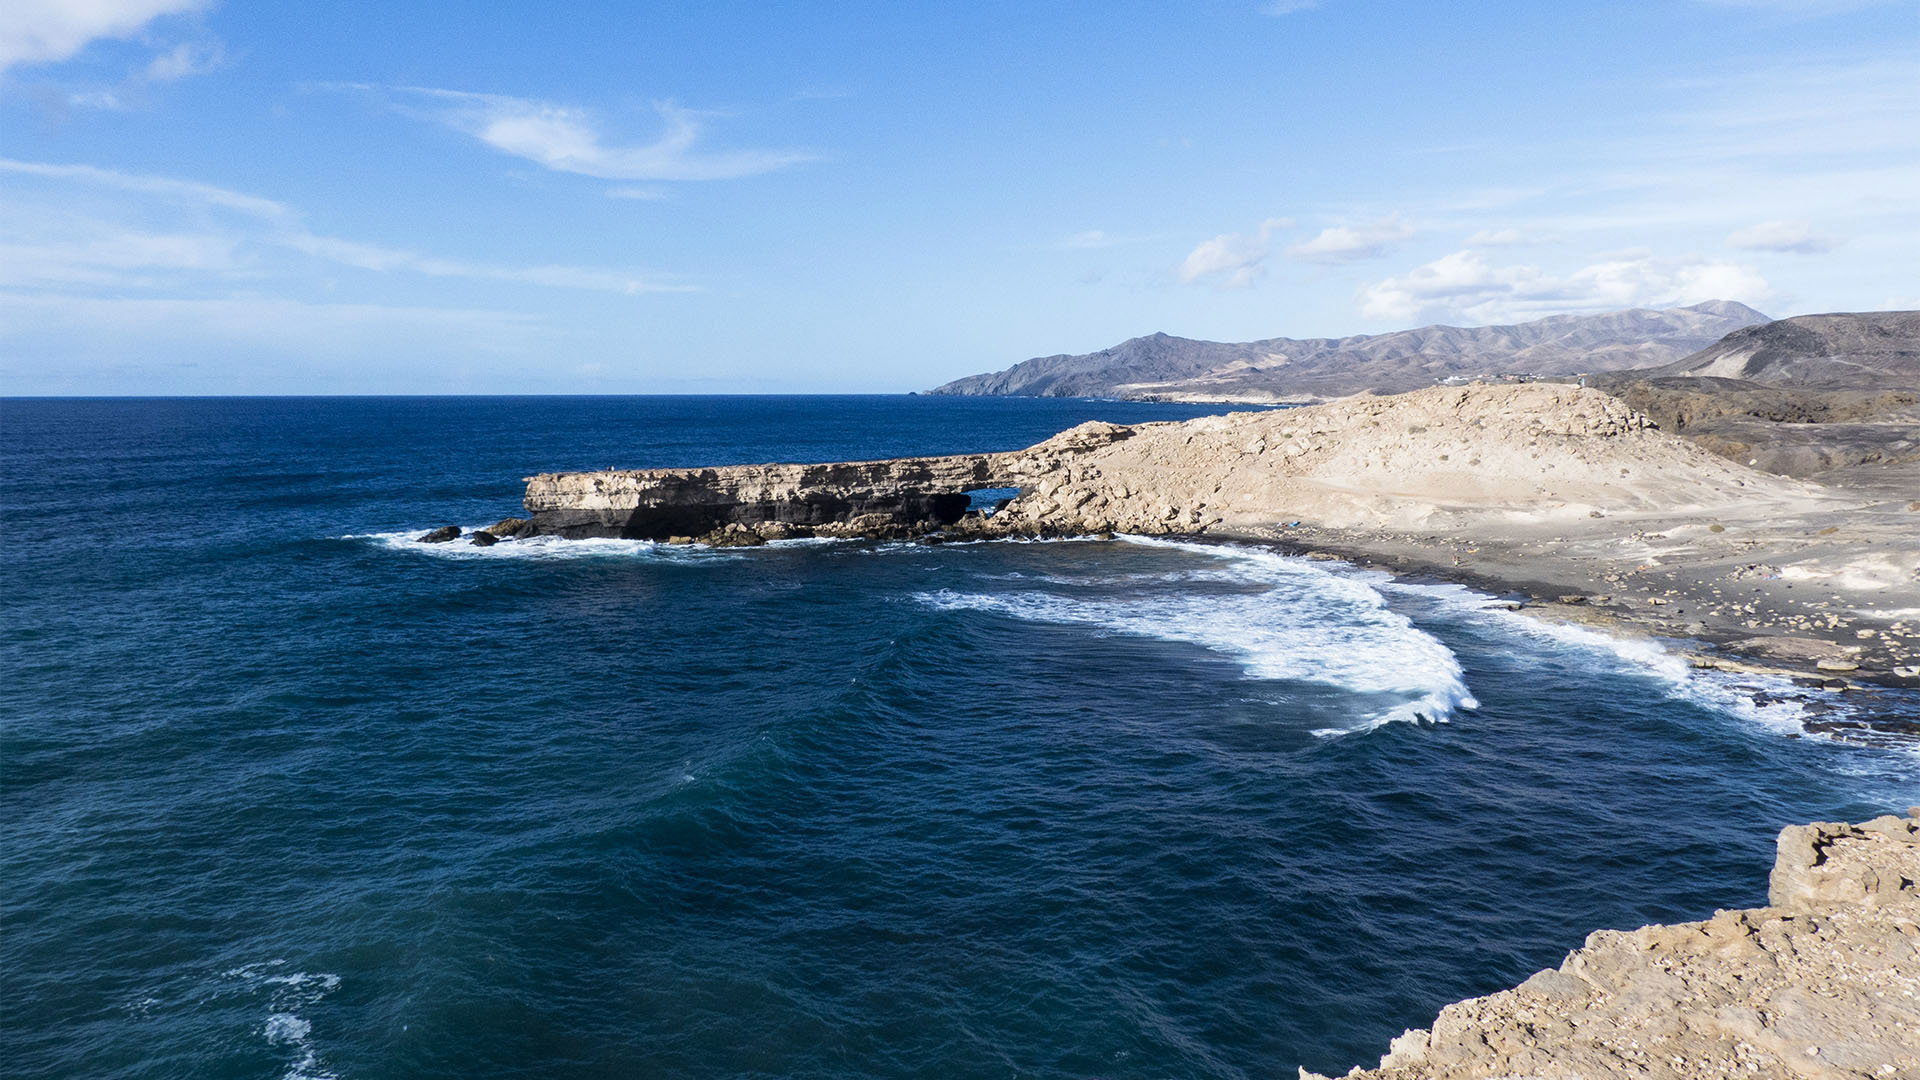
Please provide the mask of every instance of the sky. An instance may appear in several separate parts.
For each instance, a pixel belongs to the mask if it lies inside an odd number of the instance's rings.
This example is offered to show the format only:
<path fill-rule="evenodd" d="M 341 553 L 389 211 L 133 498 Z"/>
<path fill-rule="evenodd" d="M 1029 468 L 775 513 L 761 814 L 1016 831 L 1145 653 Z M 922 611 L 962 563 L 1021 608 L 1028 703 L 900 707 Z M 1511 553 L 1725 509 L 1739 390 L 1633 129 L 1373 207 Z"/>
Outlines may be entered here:
<path fill-rule="evenodd" d="M 1920 0 L 1668 0 L 1446 4 L 1321 0 L 1059 3 L 381 3 L 267 4 L 230 0 L 12 0 L 0 6 L 0 394 L 683 393 L 907 392 L 1043 354 L 1089 352 L 1153 331 L 1214 340 L 1328 336 L 1733 299 L 1775 315 L 1920 307 Z"/>

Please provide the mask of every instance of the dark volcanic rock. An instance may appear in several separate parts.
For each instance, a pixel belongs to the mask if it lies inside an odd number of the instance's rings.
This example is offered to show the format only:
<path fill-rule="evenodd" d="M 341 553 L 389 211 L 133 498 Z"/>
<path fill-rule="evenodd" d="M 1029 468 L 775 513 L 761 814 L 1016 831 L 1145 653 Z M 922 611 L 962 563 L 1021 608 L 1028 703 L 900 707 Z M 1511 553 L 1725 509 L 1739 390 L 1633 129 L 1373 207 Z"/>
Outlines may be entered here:
<path fill-rule="evenodd" d="M 1664 367 L 1601 374 L 1589 379 L 1652 418 L 1664 430 L 1686 437 L 1714 453 L 1768 471 L 1830 484 L 1898 487 L 1920 477 L 1920 311 L 1804 316 L 1737 330 L 1707 349 Z"/>
<path fill-rule="evenodd" d="M 516 517 L 508 517 L 480 531 L 491 536 L 495 539 L 506 539 L 534 535 L 537 531 L 531 519 Z"/>
<path fill-rule="evenodd" d="M 458 539 L 462 534 L 462 529 L 457 526 L 449 525 L 431 531 L 417 538 L 417 542 L 424 543 L 445 543 Z"/>
<path fill-rule="evenodd" d="M 1726 378 L 1772 386 L 1875 391 L 1897 388 L 1920 388 L 1920 311 L 1821 314 L 1795 317 L 1733 331 L 1711 346 L 1668 365 L 1636 372 L 1643 378 L 1681 376 Z"/>

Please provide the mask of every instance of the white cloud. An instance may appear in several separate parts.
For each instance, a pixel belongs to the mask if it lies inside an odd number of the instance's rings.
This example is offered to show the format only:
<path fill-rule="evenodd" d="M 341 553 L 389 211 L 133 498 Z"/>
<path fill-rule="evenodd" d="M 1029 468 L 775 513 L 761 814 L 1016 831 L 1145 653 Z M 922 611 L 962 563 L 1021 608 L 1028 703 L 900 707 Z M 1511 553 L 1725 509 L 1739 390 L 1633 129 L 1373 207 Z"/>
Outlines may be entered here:
<path fill-rule="evenodd" d="M 706 150 L 699 147 L 705 121 L 714 115 L 663 102 L 654 105 L 663 129 L 653 142 L 631 145 L 609 144 L 593 116 L 586 110 L 515 97 L 420 87 L 401 87 L 394 92 L 433 104 L 425 109 L 408 109 L 477 139 L 499 151 L 533 161 L 549 169 L 611 180 L 687 181 L 725 179 L 755 175 L 816 159 L 813 153 L 796 150 Z"/>
<path fill-rule="evenodd" d="M 1190 252 L 1177 270 L 1180 280 L 1189 284 L 1213 277 L 1222 288 L 1238 288 L 1248 286 L 1264 273 L 1264 261 L 1269 253 L 1272 234 L 1278 230 L 1292 228 L 1296 222 L 1289 218 L 1272 218 L 1262 222 L 1256 231 L 1246 234 L 1222 234 L 1202 243 Z"/>
<path fill-rule="evenodd" d="M 1734 232 L 1728 236 L 1727 243 L 1732 247 L 1750 250 L 1797 254 L 1818 254 L 1832 251 L 1844 242 L 1841 238 L 1815 232 L 1810 223 L 1805 221 L 1767 221 Z"/>
<path fill-rule="evenodd" d="M 148 83 L 162 83 L 211 72 L 219 67 L 225 55 L 218 44 L 188 42 L 175 45 L 172 49 L 155 56 L 142 71 L 141 78 Z"/>
<path fill-rule="evenodd" d="M 1528 265 L 1495 266 L 1478 252 L 1464 249 L 1360 290 L 1362 313 L 1371 318 L 1407 323 L 1433 318 L 1458 318 L 1477 323 L 1511 322 L 1562 313 L 1603 311 L 1642 306 L 1664 307 L 1721 298 L 1760 304 L 1772 294 L 1767 282 L 1752 268 L 1724 261 L 1695 258 L 1661 258 L 1641 253 L 1627 253 L 1557 276 Z"/>
<path fill-rule="evenodd" d="M 15 197 L 0 202 L 0 234 L 9 238 L 0 248 L 0 280 L 18 287 L 49 287 L 82 284 L 128 288 L 177 287 L 204 276 L 257 276 L 276 268 L 285 271 L 289 252 L 363 271 L 522 284 L 633 295 L 695 291 L 696 287 L 657 274 L 631 270 L 561 265 L 514 266 L 451 258 L 312 233 L 285 204 L 209 185 L 163 177 L 130 174 L 83 165 L 61 165 L 0 159 L 0 176 L 13 175 L 150 196 L 172 203 L 166 218 L 177 221 L 182 203 L 198 210 L 199 231 L 157 231 L 124 219 L 108 220 L 59 212 L 59 201 L 34 203 Z"/>
<path fill-rule="evenodd" d="M 1326 228 L 1313 238 L 1289 246 L 1285 252 L 1288 257 L 1305 261 L 1328 263 L 1348 262 L 1381 256 L 1394 246 L 1413 235 L 1413 230 L 1402 222 L 1397 213 L 1374 221 L 1353 226 L 1337 226 Z"/>
<path fill-rule="evenodd" d="M 605 195 L 610 198 L 640 201 L 655 201 L 668 198 L 668 192 L 662 188 L 634 185 L 623 185 L 607 189 Z"/>
<path fill-rule="evenodd" d="M 630 272 L 559 265 L 518 267 L 479 263 L 420 254 L 405 250 L 327 237 L 301 231 L 288 233 L 279 239 L 288 247 L 337 264 L 378 272 L 406 271 L 434 277 L 449 277 L 530 284 L 553 287 L 634 294 L 695 291 L 692 286 L 677 284 Z"/>
<path fill-rule="evenodd" d="M 1472 234 L 1466 242 L 1473 247 L 1512 247 L 1546 245 L 1559 242 L 1560 237 L 1553 233 L 1538 229 L 1512 227 L 1495 230 L 1483 229 Z"/>
<path fill-rule="evenodd" d="M 0 72 L 14 65 L 63 61 L 72 57 L 96 39 L 130 37 L 159 16 L 197 11 L 206 6 L 206 0 L 9 0 L 0 6 Z"/>
<path fill-rule="evenodd" d="M 0 172 L 57 180 L 68 180 L 132 192 L 156 195 L 171 199 L 202 203 L 262 218 L 278 218 L 289 215 L 288 208 L 279 202 L 196 182 L 163 177 L 126 173 L 87 165 L 31 162 L 0 158 Z"/>

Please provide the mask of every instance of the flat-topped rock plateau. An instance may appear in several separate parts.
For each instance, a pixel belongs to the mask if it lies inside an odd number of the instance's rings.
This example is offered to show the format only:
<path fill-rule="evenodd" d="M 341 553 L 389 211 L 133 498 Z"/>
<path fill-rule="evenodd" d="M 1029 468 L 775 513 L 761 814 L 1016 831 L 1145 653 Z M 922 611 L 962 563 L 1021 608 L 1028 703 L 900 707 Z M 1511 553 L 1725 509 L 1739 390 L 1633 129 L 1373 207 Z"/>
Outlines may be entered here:
<path fill-rule="evenodd" d="M 1394 1041 L 1377 1069 L 1353 1069 L 1345 1080 L 1751 1080 L 1916 1080 L 1920 1075 L 1920 817 L 1918 806 L 1905 817 L 1887 816 L 1860 824 L 1817 823 L 1782 831 L 1766 907 L 1718 912 L 1706 921 L 1594 933 L 1556 969 L 1541 971 L 1512 989 L 1446 1006 L 1430 1029 L 1409 1031 Z M 1302 1080 L 1326 1080 L 1302 1069 Z"/>

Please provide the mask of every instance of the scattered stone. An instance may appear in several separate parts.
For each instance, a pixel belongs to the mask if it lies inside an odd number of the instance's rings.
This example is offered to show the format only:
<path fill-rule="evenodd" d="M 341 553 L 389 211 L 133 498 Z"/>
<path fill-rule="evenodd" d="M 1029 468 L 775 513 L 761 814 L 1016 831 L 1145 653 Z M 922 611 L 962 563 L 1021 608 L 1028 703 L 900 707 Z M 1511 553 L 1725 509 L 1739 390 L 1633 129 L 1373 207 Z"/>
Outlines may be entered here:
<path fill-rule="evenodd" d="M 1579 594 L 1567 594 L 1558 596 L 1556 599 L 1558 603 L 1566 605 L 1579 605 L 1584 604 L 1589 600 L 1587 596 Z"/>
<path fill-rule="evenodd" d="M 1858 670 L 1860 665 L 1853 660 L 1829 658 L 1818 660 L 1815 665 L 1818 670 L 1836 672 L 1849 672 Z"/>

